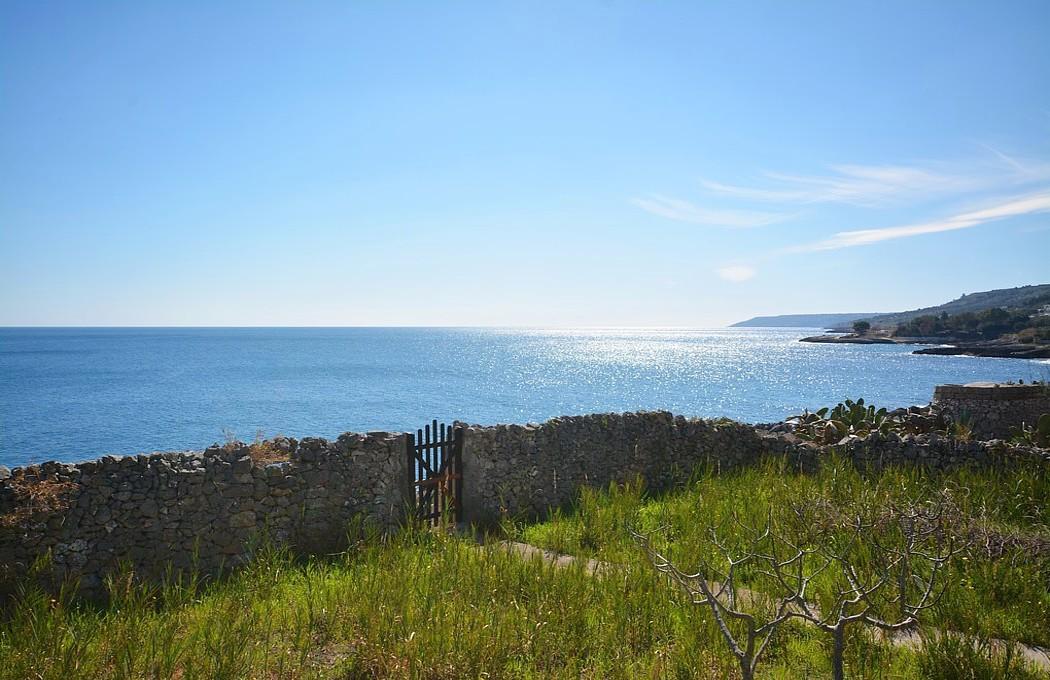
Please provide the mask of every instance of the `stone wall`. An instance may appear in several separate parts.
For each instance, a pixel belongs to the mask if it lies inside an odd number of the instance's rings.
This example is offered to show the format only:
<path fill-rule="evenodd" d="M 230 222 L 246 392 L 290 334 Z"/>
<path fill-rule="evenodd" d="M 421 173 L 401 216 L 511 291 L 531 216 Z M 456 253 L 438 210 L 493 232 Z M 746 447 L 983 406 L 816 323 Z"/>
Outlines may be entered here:
<path fill-rule="evenodd" d="M 968 441 L 960 441 L 937 432 L 917 435 L 874 432 L 865 438 L 852 438 L 840 447 L 825 447 L 816 451 L 818 456 L 827 454 L 833 449 L 857 466 L 864 469 L 879 469 L 890 466 L 918 466 L 932 470 L 949 470 L 963 466 L 1000 466 L 1017 464 L 1050 466 L 1050 450 L 1011 444 L 1005 441 L 973 439 Z"/>
<path fill-rule="evenodd" d="M 986 465 L 1017 461 L 1047 464 L 1046 452 L 987 441 L 960 442 L 938 434 L 904 435 L 874 433 L 865 438 L 850 438 L 840 446 L 822 447 L 801 440 L 791 434 L 777 433 L 734 422 L 688 419 L 665 412 L 645 412 L 556 418 L 539 425 L 464 426 L 464 520 L 481 525 L 495 524 L 501 517 L 540 518 L 552 508 L 572 504 L 581 486 L 599 487 L 641 476 L 650 490 L 659 491 L 686 479 L 701 464 L 723 471 L 773 457 L 784 458 L 793 469 L 813 470 L 823 457 L 836 453 L 866 469 L 898 465 L 913 465 L 942 470 L 965 465 Z"/>
<path fill-rule="evenodd" d="M 603 486 L 612 481 L 622 482 L 641 475 L 650 489 L 658 490 L 687 477 L 698 464 L 706 462 L 725 467 L 750 463 L 778 441 L 776 436 L 764 438 L 751 426 L 729 421 L 708 421 L 674 416 L 668 412 L 616 413 L 556 418 L 539 425 L 465 426 L 463 460 L 465 521 L 489 525 L 505 512 L 513 516 L 542 516 L 549 508 L 571 504 L 582 485 Z"/>
<path fill-rule="evenodd" d="M 381 528 L 391 528 L 403 520 L 408 490 L 406 436 L 386 433 L 346 434 L 333 441 L 313 438 L 277 440 L 264 451 L 268 458 L 288 458 L 271 462 L 253 460 L 251 448 L 243 445 L 213 447 L 201 453 L 159 454 L 103 459 L 72 465 L 49 463 L 14 470 L 12 476 L 0 483 L 0 552 L 0 567 L 8 576 L 22 574 L 37 557 L 51 551 L 55 577 L 78 577 L 85 591 L 96 591 L 105 575 L 125 563 L 145 578 L 162 575 L 170 566 L 177 570 L 193 567 L 208 573 L 243 562 L 263 538 L 304 551 L 337 549 L 345 543 L 348 525 L 356 516 Z M 22 489 L 57 490 L 60 498 L 27 498 Z"/>
<path fill-rule="evenodd" d="M 188 568 L 209 573 L 244 562 L 264 539 L 300 552 L 331 551 L 345 546 L 348 528 L 358 519 L 388 531 L 404 522 L 412 493 L 406 435 L 385 433 L 347 434 L 334 441 L 277 439 L 262 450 L 244 445 L 213 447 L 199 454 L 173 453 L 102 459 L 73 465 L 50 463 L 15 470 L 8 479 L 0 478 L 0 577 L 22 575 L 38 556 L 52 555 L 54 577 L 78 577 L 86 593 L 98 592 L 105 576 L 125 563 L 145 579 Z M 685 480 L 701 465 L 719 471 L 749 465 L 768 457 L 784 458 L 793 469 L 813 470 L 833 449 L 861 466 L 916 465 L 937 469 L 972 464 L 999 464 L 1011 459 L 1046 461 L 1046 450 L 1014 448 L 1002 442 L 961 442 L 936 434 L 914 435 L 874 434 L 822 448 L 787 434 L 726 420 L 687 419 L 664 411 L 555 418 L 539 425 L 464 426 L 463 497 L 464 520 L 487 526 L 504 517 L 540 518 L 552 508 L 572 504 L 582 486 L 600 487 L 641 477 L 649 490 L 660 491 Z"/>
<path fill-rule="evenodd" d="M 975 435 L 985 438 L 1009 438 L 1015 430 L 1023 424 L 1034 425 L 1041 414 L 1050 413 L 1050 385 L 1022 385 L 987 383 L 971 383 L 966 385 L 940 385 L 935 388 L 934 403 L 944 412 L 955 418 L 966 416 L 972 419 Z"/>

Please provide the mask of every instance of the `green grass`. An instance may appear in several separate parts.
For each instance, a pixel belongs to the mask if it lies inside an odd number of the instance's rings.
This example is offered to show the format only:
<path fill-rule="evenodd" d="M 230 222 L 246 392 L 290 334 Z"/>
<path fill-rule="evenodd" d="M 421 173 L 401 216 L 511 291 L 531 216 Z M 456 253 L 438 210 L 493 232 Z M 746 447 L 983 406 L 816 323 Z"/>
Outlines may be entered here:
<path fill-rule="evenodd" d="M 342 557 L 299 564 L 275 553 L 262 556 L 251 568 L 226 581 L 206 588 L 131 589 L 104 609 L 79 607 L 35 593 L 26 594 L 0 630 L 0 678 L 141 677 L 393 677 L 434 678 L 487 677 L 694 677 L 697 673 L 721 675 L 728 665 L 696 610 L 670 607 L 662 585 L 645 570 L 628 570 L 615 579 L 595 579 L 579 569 L 558 569 L 493 548 L 481 549 L 466 540 L 426 534 L 406 534 L 386 543 L 374 542 Z"/>
<path fill-rule="evenodd" d="M 619 563 L 638 561 L 638 548 L 626 530 L 630 523 L 663 539 L 662 546 L 687 568 L 695 565 L 699 554 L 718 560 L 705 532 L 711 526 L 721 526 L 735 516 L 745 525 L 762 527 L 771 513 L 775 519 L 792 503 L 823 499 L 847 509 L 858 505 L 875 508 L 927 499 L 946 489 L 959 509 L 959 522 L 978 532 L 971 548 L 957 558 L 944 579 L 951 587 L 926 619 L 929 624 L 965 633 L 1050 646 L 1050 534 L 1050 473 L 1044 468 L 981 471 L 966 469 L 944 475 L 926 475 L 915 469 L 892 469 L 879 474 L 864 475 L 848 464 L 827 460 L 818 474 L 801 475 L 774 463 L 724 475 L 702 475 L 684 489 L 649 499 L 639 484 L 612 487 L 603 491 L 583 490 L 576 508 L 570 513 L 557 513 L 546 523 L 507 527 L 521 540 L 559 552 Z M 982 542 L 988 537 L 1009 537 L 1018 544 L 990 557 Z M 729 531 L 729 544 L 740 541 Z M 854 556 L 861 563 L 865 561 L 863 554 Z M 1043 554 L 1032 548 L 1042 544 Z M 825 591 L 833 585 L 825 579 Z"/>
<path fill-rule="evenodd" d="M 407 532 L 391 538 L 368 537 L 343 555 L 298 562 L 279 552 L 263 551 L 249 567 L 224 581 L 148 588 L 115 581 L 112 602 L 94 607 L 27 588 L 4 612 L 0 625 L 0 678 L 374 678 L 686 678 L 737 677 L 736 666 L 706 611 L 683 600 L 653 572 L 622 530 L 629 521 L 652 527 L 668 524 L 675 545 L 688 550 L 701 521 L 735 509 L 755 518 L 785 494 L 811 488 L 838 495 L 918 494 L 944 484 L 969 485 L 968 512 L 993 498 L 988 520 L 1003 529 L 1032 528 L 1035 516 L 1046 522 L 1046 480 L 1012 475 L 959 475 L 950 480 L 929 481 L 898 473 L 866 480 L 849 471 L 829 469 L 813 478 L 797 477 L 772 467 L 719 477 L 702 477 L 680 491 L 649 499 L 635 486 L 582 494 L 577 510 L 539 525 L 512 527 L 515 536 L 566 552 L 595 556 L 623 566 L 594 577 L 579 567 L 560 569 L 501 550 L 434 532 Z M 1047 639 L 1046 564 L 1004 560 L 964 563 L 958 574 L 968 579 L 936 615 L 958 629 L 1032 640 Z M 981 647 L 946 638 L 922 653 L 878 643 L 857 629 L 847 645 L 847 673 L 860 678 L 1037 677 Z M 828 677 L 827 640 L 810 626 L 795 622 L 782 627 L 759 669 L 759 678 Z M 996 606 L 988 623 L 969 609 L 975 601 Z"/>

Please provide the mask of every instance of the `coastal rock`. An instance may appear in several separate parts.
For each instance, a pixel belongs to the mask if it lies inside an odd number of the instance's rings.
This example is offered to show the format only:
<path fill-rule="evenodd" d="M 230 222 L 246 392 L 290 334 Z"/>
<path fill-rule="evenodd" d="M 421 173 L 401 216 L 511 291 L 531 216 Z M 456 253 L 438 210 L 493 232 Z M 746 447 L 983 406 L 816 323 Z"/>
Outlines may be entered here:
<path fill-rule="evenodd" d="M 878 336 L 860 336 L 851 334 L 843 335 L 836 335 L 824 334 L 826 335 L 811 336 L 800 339 L 800 342 L 816 343 L 845 344 L 860 344 L 864 345 L 879 344 L 898 344 L 898 341 L 888 337 Z"/>
<path fill-rule="evenodd" d="M 1041 359 L 1050 358 L 1050 345 L 1041 345 L 1018 343 L 1003 343 L 993 342 L 962 343 L 952 346 L 942 346 L 925 348 L 914 351 L 913 354 L 936 355 L 959 355 L 980 357 L 999 358 Z"/>

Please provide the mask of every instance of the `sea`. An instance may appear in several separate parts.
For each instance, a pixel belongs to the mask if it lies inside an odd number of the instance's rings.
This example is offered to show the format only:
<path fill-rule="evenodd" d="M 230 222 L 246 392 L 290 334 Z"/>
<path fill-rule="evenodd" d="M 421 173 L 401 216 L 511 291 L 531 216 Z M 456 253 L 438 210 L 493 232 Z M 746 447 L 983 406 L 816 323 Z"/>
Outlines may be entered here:
<path fill-rule="evenodd" d="M 200 449 L 232 437 L 245 441 L 278 435 L 332 437 L 346 431 L 412 431 L 433 419 L 484 424 L 540 422 L 559 415 L 662 409 L 687 416 L 726 417 L 748 422 L 775 422 L 793 414 L 852 398 L 890 407 L 928 403 L 936 384 L 1050 378 L 1050 361 L 914 355 L 911 346 L 798 343 L 799 339 L 821 329 L 737 329 L 307 328 L 0 328 L 0 465 L 12 467 L 50 460 L 72 461 L 145 452 Z"/>

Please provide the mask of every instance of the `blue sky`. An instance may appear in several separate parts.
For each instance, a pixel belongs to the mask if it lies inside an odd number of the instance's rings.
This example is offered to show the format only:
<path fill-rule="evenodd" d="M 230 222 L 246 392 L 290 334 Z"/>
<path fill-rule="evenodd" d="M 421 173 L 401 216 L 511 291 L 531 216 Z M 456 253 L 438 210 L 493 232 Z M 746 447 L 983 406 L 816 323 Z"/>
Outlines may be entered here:
<path fill-rule="evenodd" d="M 0 325 L 402 325 L 717 326 L 758 314 L 895 310 L 933 304 L 978 290 L 1050 280 L 1050 2 L 827 2 L 375 3 L 7 2 L 0 13 Z"/>

